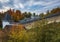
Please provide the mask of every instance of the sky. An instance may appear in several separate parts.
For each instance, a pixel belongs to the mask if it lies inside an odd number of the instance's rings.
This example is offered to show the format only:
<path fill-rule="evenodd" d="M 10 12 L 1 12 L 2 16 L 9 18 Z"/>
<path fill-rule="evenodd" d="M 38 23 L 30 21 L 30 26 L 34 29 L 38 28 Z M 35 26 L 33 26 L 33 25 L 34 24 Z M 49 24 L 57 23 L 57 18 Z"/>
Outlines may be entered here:
<path fill-rule="evenodd" d="M 4 12 L 10 9 L 10 8 L 13 9 L 17 10 L 21 10 L 21 12 L 26 12 L 24 11 L 35 13 L 40 13 L 44 12 L 44 13 L 48 10 L 50 10 L 57 7 L 60 7 L 60 0 L 0 0 L 0 12 L 4 11 L 2 12 Z"/>

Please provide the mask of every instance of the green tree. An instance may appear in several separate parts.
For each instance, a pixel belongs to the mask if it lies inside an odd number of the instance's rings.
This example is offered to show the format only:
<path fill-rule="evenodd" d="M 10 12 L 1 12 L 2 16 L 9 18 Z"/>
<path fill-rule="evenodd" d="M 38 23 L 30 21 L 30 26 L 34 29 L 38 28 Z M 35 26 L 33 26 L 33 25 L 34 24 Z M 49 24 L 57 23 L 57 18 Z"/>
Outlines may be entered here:
<path fill-rule="evenodd" d="M 2 29 L 2 21 L 0 19 L 0 29 Z"/>
<path fill-rule="evenodd" d="M 44 13 L 42 13 L 38 16 L 40 16 L 40 18 L 44 18 L 45 14 L 44 16 Z"/>
<path fill-rule="evenodd" d="M 24 12 L 23 14 L 25 18 L 31 18 L 32 14 L 30 12 L 26 13 L 28 12 Z"/>
<path fill-rule="evenodd" d="M 50 14 L 49 10 L 47 10 L 47 14 Z"/>
<path fill-rule="evenodd" d="M 33 12 L 33 16 L 36 16 L 35 12 L 34 14 Z"/>
<path fill-rule="evenodd" d="M 27 17 L 27 12 L 24 12 L 23 14 L 26 19 Z"/>
<path fill-rule="evenodd" d="M 28 12 L 28 18 L 31 18 L 32 14 L 31 12 Z"/>

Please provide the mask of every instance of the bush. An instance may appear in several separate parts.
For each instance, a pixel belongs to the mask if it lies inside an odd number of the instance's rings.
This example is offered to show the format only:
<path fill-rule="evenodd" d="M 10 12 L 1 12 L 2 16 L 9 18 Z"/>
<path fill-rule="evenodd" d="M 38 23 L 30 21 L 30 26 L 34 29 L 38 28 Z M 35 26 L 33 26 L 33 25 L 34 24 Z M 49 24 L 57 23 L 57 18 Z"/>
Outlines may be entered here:
<path fill-rule="evenodd" d="M 52 23 L 47 25 L 46 25 L 42 28 L 41 32 L 42 34 L 41 35 L 42 37 L 41 42 L 59 42 L 60 36 L 60 23 Z"/>

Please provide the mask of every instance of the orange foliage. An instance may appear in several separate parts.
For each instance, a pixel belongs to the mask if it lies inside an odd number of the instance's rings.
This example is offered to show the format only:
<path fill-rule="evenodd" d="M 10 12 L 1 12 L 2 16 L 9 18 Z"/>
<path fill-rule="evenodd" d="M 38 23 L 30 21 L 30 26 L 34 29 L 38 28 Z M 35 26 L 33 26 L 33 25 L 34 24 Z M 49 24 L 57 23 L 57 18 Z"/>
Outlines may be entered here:
<path fill-rule="evenodd" d="M 60 12 L 60 8 L 56 8 L 52 10 L 51 9 L 51 13 L 59 13 Z"/>
<path fill-rule="evenodd" d="M 23 30 L 25 30 L 24 26 L 20 24 L 16 24 L 12 25 L 7 25 L 4 29 L 4 33 L 5 31 L 8 35 L 9 31 L 10 33 L 13 32 L 17 32 L 18 31 L 19 32 Z"/>
<path fill-rule="evenodd" d="M 21 11 L 18 10 L 14 11 L 14 8 L 12 11 L 11 9 L 7 11 L 11 16 L 14 21 L 18 21 L 24 18 L 24 16 L 21 12 Z"/>

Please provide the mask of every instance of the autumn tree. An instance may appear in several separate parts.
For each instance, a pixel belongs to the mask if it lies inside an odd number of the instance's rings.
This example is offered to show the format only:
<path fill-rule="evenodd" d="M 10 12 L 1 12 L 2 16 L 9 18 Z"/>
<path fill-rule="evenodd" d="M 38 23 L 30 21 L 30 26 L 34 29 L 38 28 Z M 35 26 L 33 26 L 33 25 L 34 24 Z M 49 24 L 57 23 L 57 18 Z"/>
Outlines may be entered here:
<path fill-rule="evenodd" d="M 9 37 L 10 37 L 8 41 L 12 41 L 12 42 L 20 42 L 23 38 L 24 37 L 24 32 L 25 32 L 24 26 L 23 25 L 13 25 L 13 26 L 10 26 L 10 27 L 8 26 L 8 27 L 6 27 L 5 32 L 8 34 Z M 8 31 L 8 30 L 10 30 Z M 8 27 L 9 27 L 9 28 Z"/>
<path fill-rule="evenodd" d="M 13 19 L 14 17 L 15 22 L 16 21 L 20 20 L 21 16 L 21 12 L 18 10 L 16 10 L 16 14 L 15 12 Z"/>
<path fill-rule="evenodd" d="M 8 11 L 11 16 L 12 20 L 15 20 L 13 21 L 17 22 L 25 17 L 24 16 L 21 12 L 22 11 L 18 10 L 14 11 L 14 8 L 12 11 L 11 9 L 9 10 Z"/>
<path fill-rule="evenodd" d="M 60 12 L 60 8 L 58 7 L 56 8 L 55 8 L 51 10 L 51 14 L 58 13 Z"/>

